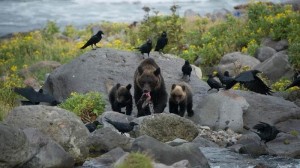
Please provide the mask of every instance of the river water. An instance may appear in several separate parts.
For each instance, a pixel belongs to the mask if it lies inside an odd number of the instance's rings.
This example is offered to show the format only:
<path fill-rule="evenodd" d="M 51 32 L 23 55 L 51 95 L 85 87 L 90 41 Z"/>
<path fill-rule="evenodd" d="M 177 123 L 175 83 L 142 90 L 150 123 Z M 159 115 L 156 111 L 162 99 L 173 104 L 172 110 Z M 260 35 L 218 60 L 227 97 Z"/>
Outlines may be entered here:
<path fill-rule="evenodd" d="M 191 9 L 201 15 L 222 9 L 233 10 L 233 6 L 248 2 L 248 0 L 0 0 L 0 36 L 10 33 L 17 32 L 23 32 L 38 28 L 42 28 L 48 20 L 56 21 L 60 27 L 70 24 L 80 28 L 85 26 L 88 24 L 102 21 L 119 22 L 130 22 L 142 20 L 145 13 L 142 9 L 145 5 L 160 12 L 160 14 L 171 14 L 170 6 L 174 4 L 179 5 L 178 14 L 182 16 L 187 9 Z M 273 2 L 281 2 L 285 0 L 270 0 Z"/>

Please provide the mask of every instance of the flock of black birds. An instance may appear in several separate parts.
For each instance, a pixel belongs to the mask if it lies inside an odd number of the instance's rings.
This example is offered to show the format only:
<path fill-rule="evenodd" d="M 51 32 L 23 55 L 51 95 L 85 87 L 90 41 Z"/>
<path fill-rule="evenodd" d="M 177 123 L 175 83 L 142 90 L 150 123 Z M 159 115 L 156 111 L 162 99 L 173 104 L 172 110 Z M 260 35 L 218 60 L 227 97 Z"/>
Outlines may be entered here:
<path fill-rule="evenodd" d="M 227 90 L 232 88 L 236 83 L 239 83 L 246 88 L 251 91 L 258 93 L 267 95 L 271 95 L 272 93 L 271 89 L 256 75 L 261 72 L 257 70 L 250 70 L 241 73 L 234 77 L 230 77 L 228 70 L 223 73 L 219 72 L 215 75 L 208 75 L 207 83 L 211 87 L 208 91 L 215 89 L 223 89 Z M 24 88 L 14 88 L 14 91 L 18 94 L 29 100 L 27 101 L 21 101 L 22 105 L 36 105 L 42 102 L 48 103 L 53 106 L 57 105 L 61 102 L 58 101 L 51 95 L 43 92 L 43 90 L 36 91 L 30 87 Z M 259 123 L 252 128 L 258 131 L 253 131 L 266 143 L 276 138 L 278 133 L 282 132 L 275 127 L 263 122 Z M 124 123 L 113 121 L 107 118 L 104 119 L 111 124 L 119 131 L 123 134 L 132 130 L 137 123 L 132 122 L 128 123 Z M 81 47 L 81 49 L 91 46 L 93 50 L 99 46 L 95 45 L 101 40 L 104 33 L 100 30 L 87 41 L 84 46 Z M 167 33 L 164 30 L 161 35 L 158 39 L 156 44 L 155 51 L 161 52 L 168 43 Z M 134 49 L 140 50 L 141 54 L 147 53 L 148 57 L 152 49 L 152 39 L 147 39 L 146 43 L 140 46 Z M 187 59 L 181 69 L 182 70 L 183 78 L 189 76 L 188 80 L 190 81 L 191 71 L 192 73 L 192 67 Z M 300 87 L 300 78 L 297 73 L 294 78 L 294 81 L 285 88 L 288 89 L 294 86 Z M 100 123 L 100 122 L 96 120 L 92 123 L 85 124 L 90 132 L 94 131 Z M 219 82 L 213 78 L 218 77 L 220 82 Z M 249 128 L 245 127 L 245 129 L 250 130 Z"/>

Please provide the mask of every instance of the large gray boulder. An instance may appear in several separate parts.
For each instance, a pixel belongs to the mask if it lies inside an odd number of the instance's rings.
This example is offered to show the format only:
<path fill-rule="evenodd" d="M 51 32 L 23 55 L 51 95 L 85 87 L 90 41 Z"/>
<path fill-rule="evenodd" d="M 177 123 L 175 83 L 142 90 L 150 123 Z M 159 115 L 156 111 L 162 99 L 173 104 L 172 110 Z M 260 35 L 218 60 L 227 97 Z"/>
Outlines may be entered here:
<path fill-rule="evenodd" d="M 28 129 L 24 129 L 24 133 L 25 133 L 33 149 L 37 149 L 35 155 L 28 161 L 24 164 L 23 163 L 22 167 L 27 168 L 36 168 L 45 167 L 62 168 L 60 167 L 67 168 L 73 168 L 75 163 L 75 162 L 71 155 L 64 150 L 61 146 L 46 135 L 42 133 L 38 130 L 33 128 L 26 128 Z"/>
<path fill-rule="evenodd" d="M 14 109 L 8 114 L 4 121 L 7 125 L 23 129 L 28 128 L 35 128 L 39 130 L 50 137 L 59 144 L 75 159 L 76 163 L 83 162 L 88 155 L 88 151 L 87 140 L 89 133 L 87 129 L 78 116 L 73 113 L 63 109 L 57 107 L 38 105 L 32 106 L 21 106 Z"/>
<path fill-rule="evenodd" d="M 186 143 L 179 146 L 173 147 L 172 147 L 146 135 L 145 135 L 138 138 L 133 142 L 132 151 L 146 152 L 152 156 L 153 156 L 156 161 L 167 165 L 170 165 L 176 162 L 183 160 L 188 160 L 191 166 L 191 167 L 195 167 L 208 168 L 210 167 L 207 160 L 202 153 L 197 144 L 193 143 Z"/>
<path fill-rule="evenodd" d="M 33 157 L 36 151 L 35 149 L 32 149 L 28 139 L 27 138 L 24 132 L 20 129 L 5 125 L 1 124 L 0 125 L 0 167 L 4 168 L 8 168 L 15 167 L 22 164 L 27 161 L 32 157 Z"/>
<path fill-rule="evenodd" d="M 167 113 L 162 113 L 160 114 L 156 114 L 149 116 L 140 117 L 134 120 L 134 122 L 138 123 L 140 125 L 137 125 L 135 130 L 134 130 L 132 135 L 135 137 L 138 137 L 142 135 L 147 135 L 152 137 L 160 141 L 165 142 L 173 140 L 177 138 L 180 138 L 189 141 L 191 141 L 198 136 L 198 130 L 195 124 L 191 121 L 183 117 L 178 116 L 178 115 Z"/>
<path fill-rule="evenodd" d="M 232 52 L 234 53 L 229 53 L 225 55 L 221 58 L 220 62 L 217 67 L 217 69 L 221 71 L 221 72 L 228 71 L 231 76 L 235 76 L 235 75 L 239 74 L 243 67 L 247 66 L 248 67 L 251 69 L 260 63 L 261 62 L 257 59 L 251 56 L 243 54 L 240 52 Z"/>
<path fill-rule="evenodd" d="M 120 134 L 114 131 L 110 128 L 102 128 L 93 132 L 89 138 L 89 140 L 90 152 L 95 153 L 99 153 L 101 154 L 109 151 L 117 147 L 121 147 L 123 149 L 128 151 L 131 147 L 131 144 L 132 142 L 130 138 Z"/>
<path fill-rule="evenodd" d="M 288 78 L 292 77 L 294 73 L 291 65 L 288 60 L 288 56 L 286 52 L 287 51 L 282 51 L 275 54 L 270 58 L 261 63 L 253 68 L 262 71 L 271 81 L 275 82 L 281 78 L 284 77 L 288 77 Z"/>
<path fill-rule="evenodd" d="M 58 144 L 50 138 L 36 129 L 32 128 L 27 128 L 23 130 L 5 125 L 1 124 L 0 125 L 0 167 L 3 168 L 17 167 L 30 168 L 50 167 L 57 168 L 63 167 L 66 168 L 72 168 L 74 165 L 74 159 Z"/>
<path fill-rule="evenodd" d="M 52 72 L 45 83 L 44 89 L 54 95 L 54 97 L 61 101 L 65 99 L 73 92 L 85 93 L 91 91 L 98 91 L 104 93 L 107 93 L 107 85 L 112 80 L 113 85 L 117 83 L 126 84 L 130 83 L 133 84 L 133 78 L 135 70 L 143 59 L 140 53 L 136 53 L 106 48 L 99 48 L 96 50 L 90 51 L 76 58 L 70 62 L 59 67 Z M 168 94 L 173 83 L 177 83 L 181 81 L 182 74 L 181 69 L 184 63 L 184 60 L 167 54 L 161 55 L 157 52 L 151 52 L 150 57 L 154 59 L 161 68 L 161 71 L 165 81 Z M 208 85 L 195 74 L 197 67 L 193 67 L 193 71 L 189 83 L 193 89 L 195 95 L 194 99 L 195 105 L 199 102 L 208 88 Z M 106 111 L 112 110 L 108 104 L 106 107 Z M 133 94 L 133 89 L 131 89 L 131 93 Z M 104 95 L 107 99 L 107 95 Z M 136 111 L 135 107 L 133 111 Z M 168 111 L 166 107 L 165 111 Z"/>
<path fill-rule="evenodd" d="M 245 125 L 252 128 L 255 125 L 260 121 L 265 122 L 271 124 L 277 124 L 281 122 L 283 122 L 289 119 L 296 119 L 300 117 L 300 108 L 297 106 L 292 102 L 283 99 L 283 98 L 258 94 L 253 92 L 241 91 L 234 91 L 230 90 L 230 92 L 233 92 L 240 96 L 244 97 L 249 104 L 250 105 L 248 109 L 244 111 L 243 120 Z"/>
<path fill-rule="evenodd" d="M 202 102 L 194 108 L 199 109 L 200 113 L 195 114 L 192 119 L 196 124 L 205 125 L 210 127 L 215 130 L 229 128 L 236 132 L 240 132 L 243 131 L 243 111 L 247 109 L 249 105 L 246 100 L 242 97 L 229 91 L 220 91 L 217 93 L 213 93 L 206 96 Z"/>
<path fill-rule="evenodd" d="M 263 62 L 268 59 L 272 57 L 277 51 L 274 49 L 270 47 L 264 46 L 259 48 L 258 48 L 255 53 L 254 56 L 256 58 L 260 61 Z"/>

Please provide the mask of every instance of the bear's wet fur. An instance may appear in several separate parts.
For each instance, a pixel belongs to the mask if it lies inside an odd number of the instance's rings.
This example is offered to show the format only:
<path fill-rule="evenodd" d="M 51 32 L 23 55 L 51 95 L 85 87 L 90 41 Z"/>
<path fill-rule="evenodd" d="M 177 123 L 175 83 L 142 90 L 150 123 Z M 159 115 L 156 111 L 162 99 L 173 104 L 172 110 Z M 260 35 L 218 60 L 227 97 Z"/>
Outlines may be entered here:
<path fill-rule="evenodd" d="M 164 110 L 167 104 L 168 96 L 165 85 L 164 80 L 162 76 L 160 68 L 155 61 L 151 58 L 146 58 L 148 59 L 143 60 L 138 67 L 135 72 L 134 77 L 134 97 L 138 112 L 137 117 L 143 116 L 152 114 L 151 113 L 150 108 L 152 108 L 148 105 L 144 107 L 143 106 L 143 102 L 139 101 L 142 97 L 146 97 L 142 95 L 150 95 L 150 101 L 152 102 L 153 106 L 153 112 L 156 113 L 162 113 Z"/>

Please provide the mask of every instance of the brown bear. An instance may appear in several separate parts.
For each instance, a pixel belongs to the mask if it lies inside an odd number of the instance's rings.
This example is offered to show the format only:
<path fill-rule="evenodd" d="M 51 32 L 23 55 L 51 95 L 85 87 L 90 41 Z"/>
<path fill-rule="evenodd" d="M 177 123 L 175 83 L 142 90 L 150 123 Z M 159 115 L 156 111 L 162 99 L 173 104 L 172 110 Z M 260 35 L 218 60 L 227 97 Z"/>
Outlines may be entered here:
<path fill-rule="evenodd" d="M 154 113 L 162 113 L 164 110 L 167 104 L 168 95 L 165 86 L 164 80 L 161 74 L 161 72 L 160 68 L 155 61 L 151 58 L 146 58 L 148 59 L 143 60 L 138 67 L 135 72 L 134 77 L 134 97 L 138 112 L 137 117 L 143 116 L 152 114 L 151 113 L 150 109 L 151 111 L 152 109 Z M 148 105 L 146 104 L 145 106 L 145 101 L 149 101 Z M 153 110 L 150 105 L 150 104 L 153 105 Z"/>
<path fill-rule="evenodd" d="M 118 82 L 114 87 L 113 86 L 109 92 L 109 99 L 111 106 L 112 110 L 118 112 L 122 113 L 121 110 L 121 108 L 126 107 L 126 111 L 125 114 L 127 115 L 131 115 L 132 111 L 133 102 L 132 101 L 132 96 L 130 92 L 130 90 L 132 86 L 133 85 L 129 84 L 126 86 L 121 86 L 120 82 L 119 84 Z"/>
<path fill-rule="evenodd" d="M 190 87 L 187 83 L 183 82 L 181 82 L 177 84 L 173 84 L 171 90 L 169 100 L 169 112 L 172 113 L 179 115 L 182 117 L 184 116 L 186 110 L 187 110 L 188 116 L 191 117 L 195 114 L 194 113 L 192 109 L 193 105 L 193 98 L 192 92 Z"/>

